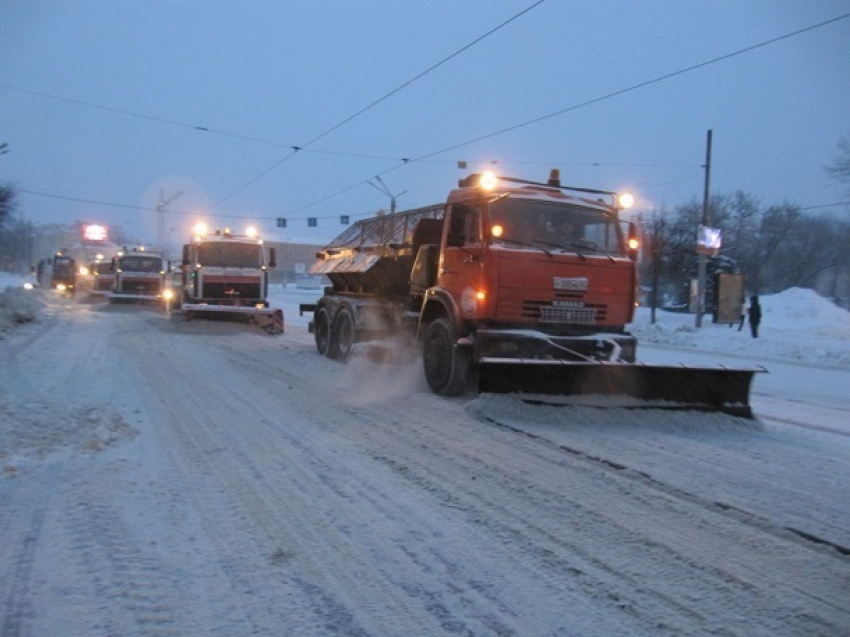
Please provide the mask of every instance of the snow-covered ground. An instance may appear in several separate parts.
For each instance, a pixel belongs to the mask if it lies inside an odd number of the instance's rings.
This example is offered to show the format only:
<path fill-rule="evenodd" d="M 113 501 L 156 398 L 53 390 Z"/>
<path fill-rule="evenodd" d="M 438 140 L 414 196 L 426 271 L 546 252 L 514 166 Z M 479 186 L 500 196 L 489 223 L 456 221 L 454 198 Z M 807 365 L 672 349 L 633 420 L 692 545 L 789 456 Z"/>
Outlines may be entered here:
<path fill-rule="evenodd" d="M 708 414 L 531 405 L 505 395 L 444 399 L 428 393 L 418 360 L 384 366 L 359 357 L 344 366 L 317 355 L 297 304 L 316 300 L 318 291 L 277 288 L 271 300 L 286 311 L 286 333 L 276 338 L 237 324 L 182 320 L 144 307 L 75 303 L 43 290 L 23 290 L 19 277 L 0 276 L 0 635 L 43 635 L 850 635 L 850 315 L 805 289 L 761 298 L 764 316 L 759 338 L 708 321 L 696 330 L 693 316 L 659 312 L 656 325 L 642 308 L 632 329 L 641 341 L 640 358 L 661 363 L 763 365 L 768 371 L 754 379 L 755 421 Z"/>

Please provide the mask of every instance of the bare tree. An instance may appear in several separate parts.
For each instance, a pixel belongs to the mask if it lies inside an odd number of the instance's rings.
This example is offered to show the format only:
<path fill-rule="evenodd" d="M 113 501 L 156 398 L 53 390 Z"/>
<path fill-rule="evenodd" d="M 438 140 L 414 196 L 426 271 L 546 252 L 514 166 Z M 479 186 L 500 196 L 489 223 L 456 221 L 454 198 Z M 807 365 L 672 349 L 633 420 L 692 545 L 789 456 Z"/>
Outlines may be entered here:
<path fill-rule="evenodd" d="M 837 144 L 839 150 L 833 163 L 827 167 L 828 173 L 838 182 L 847 185 L 846 195 L 850 196 L 850 138 L 846 137 L 842 137 Z"/>
<path fill-rule="evenodd" d="M 785 202 L 783 204 L 770 206 L 763 214 L 756 252 L 756 258 L 752 264 L 750 284 L 751 290 L 757 294 L 785 289 L 782 281 L 787 279 L 788 273 L 795 268 L 800 248 L 799 243 L 793 240 L 798 234 L 798 229 L 803 222 L 803 213 L 799 206 Z"/>
<path fill-rule="evenodd" d="M 9 251 L 12 241 L 10 236 L 6 229 L 9 224 L 15 209 L 15 192 L 10 186 L 0 186 L 0 267 L 4 268 L 8 267 L 7 263 Z"/>
<path fill-rule="evenodd" d="M 650 291 L 651 323 L 656 323 L 656 310 L 659 305 L 659 297 L 662 280 L 662 275 L 665 269 L 665 259 L 669 256 L 667 238 L 668 228 L 670 220 L 668 212 L 663 208 L 659 211 L 653 211 L 647 220 L 641 219 L 641 227 L 643 251 L 643 269 L 650 282 Z"/>

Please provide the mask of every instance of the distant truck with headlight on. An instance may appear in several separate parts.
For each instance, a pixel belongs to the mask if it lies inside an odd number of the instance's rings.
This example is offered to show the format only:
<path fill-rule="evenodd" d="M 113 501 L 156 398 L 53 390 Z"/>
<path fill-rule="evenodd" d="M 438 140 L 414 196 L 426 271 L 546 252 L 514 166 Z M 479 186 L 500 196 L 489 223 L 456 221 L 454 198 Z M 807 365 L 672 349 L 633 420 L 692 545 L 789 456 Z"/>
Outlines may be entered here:
<path fill-rule="evenodd" d="M 70 256 L 60 251 L 53 256 L 52 261 L 51 287 L 56 290 L 62 293 L 73 297 L 76 285 L 77 277 L 77 265 L 75 260 Z"/>
<path fill-rule="evenodd" d="M 315 304 L 301 304 L 300 311 L 314 313 L 309 326 L 320 354 L 345 361 L 358 343 L 382 358 L 391 357 L 405 335 L 420 348 L 425 378 L 433 392 L 450 397 L 464 393 L 475 381 L 482 392 L 575 395 L 619 395 L 750 416 L 749 388 L 754 370 L 741 370 L 636 364 L 637 339 L 625 329 L 633 319 L 637 298 L 637 225 L 620 220 L 620 211 L 629 206 L 632 198 L 607 191 L 561 185 L 559 172 L 554 169 L 545 183 L 483 173 L 463 178 L 444 203 L 358 221 L 320 251 L 309 274 L 326 276 L 332 284 Z"/>
<path fill-rule="evenodd" d="M 112 291 L 114 287 L 116 278 L 115 273 L 116 265 L 114 259 L 106 260 L 97 260 L 90 265 L 88 269 L 92 277 L 92 286 L 90 294 L 95 297 L 107 297 Z"/>
<path fill-rule="evenodd" d="M 253 227 L 249 227 L 243 235 L 234 234 L 228 229 L 209 232 L 204 224 L 199 224 L 195 229 L 191 242 L 183 246 L 182 263 L 182 310 L 187 319 L 215 315 L 225 318 L 244 318 L 251 322 L 255 322 L 271 333 L 283 333 L 283 309 L 271 308 L 268 299 L 269 269 L 276 266 L 275 248 L 268 249 L 268 258 L 264 244 Z"/>
<path fill-rule="evenodd" d="M 140 246 L 132 249 L 128 249 L 114 259 L 114 280 L 112 289 L 107 296 L 110 303 L 128 300 L 155 302 L 162 302 L 165 289 L 165 277 L 169 266 L 162 252 L 156 249 Z"/>

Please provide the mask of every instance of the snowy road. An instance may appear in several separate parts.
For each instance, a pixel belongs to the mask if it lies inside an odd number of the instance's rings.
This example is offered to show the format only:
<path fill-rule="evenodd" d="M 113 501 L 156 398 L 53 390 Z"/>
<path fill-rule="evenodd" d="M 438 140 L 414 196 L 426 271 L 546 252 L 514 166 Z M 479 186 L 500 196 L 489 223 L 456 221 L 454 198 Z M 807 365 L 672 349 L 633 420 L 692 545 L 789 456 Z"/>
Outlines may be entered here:
<path fill-rule="evenodd" d="M 850 437 L 807 428 L 702 414 L 617 412 L 533 406 L 500 396 L 446 400 L 427 393 L 418 364 L 377 365 L 359 358 L 344 366 L 318 356 L 303 323 L 288 310 L 287 334 L 274 338 L 238 325 L 181 320 L 139 308 L 65 305 L 0 342 L 0 409 L 3 476 L 0 480 L 0 609 L 3 637 L 69 635 L 405 635 L 847 635 L 850 626 Z M 756 408 L 789 415 L 781 397 L 756 389 Z M 801 390 L 800 400 L 840 410 Z M 788 418 L 819 424 L 800 408 Z"/>

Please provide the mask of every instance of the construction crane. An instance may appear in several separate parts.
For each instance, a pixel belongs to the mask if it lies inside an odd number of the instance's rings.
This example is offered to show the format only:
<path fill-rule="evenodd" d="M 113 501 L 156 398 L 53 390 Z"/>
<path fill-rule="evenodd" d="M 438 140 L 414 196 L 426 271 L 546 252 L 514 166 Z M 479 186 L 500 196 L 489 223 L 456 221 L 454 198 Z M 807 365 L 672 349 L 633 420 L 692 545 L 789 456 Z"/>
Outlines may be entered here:
<path fill-rule="evenodd" d="M 159 201 L 156 206 L 158 217 L 157 221 L 158 225 L 157 230 L 157 240 L 159 249 L 165 249 L 165 207 L 185 193 L 182 189 L 167 199 L 164 198 L 164 193 L 163 189 L 160 189 Z"/>

